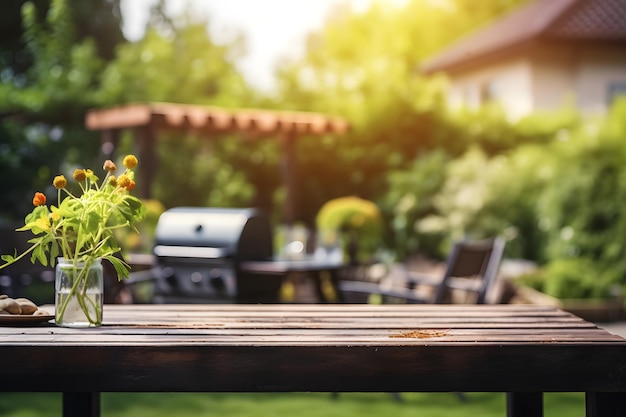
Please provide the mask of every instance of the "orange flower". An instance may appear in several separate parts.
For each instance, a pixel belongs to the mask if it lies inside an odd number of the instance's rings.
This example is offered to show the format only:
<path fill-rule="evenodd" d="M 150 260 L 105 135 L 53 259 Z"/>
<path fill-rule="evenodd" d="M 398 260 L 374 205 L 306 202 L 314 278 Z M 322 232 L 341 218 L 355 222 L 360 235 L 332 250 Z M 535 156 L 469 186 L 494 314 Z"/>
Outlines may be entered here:
<path fill-rule="evenodd" d="M 53 184 L 56 189 L 62 189 L 66 187 L 67 186 L 67 182 L 66 178 L 62 175 L 58 175 L 60 176 L 56 176 L 53 181 Z"/>
<path fill-rule="evenodd" d="M 138 163 L 138 162 L 137 158 L 133 155 L 128 155 L 124 158 L 123 162 L 124 166 L 129 169 L 131 169 L 135 167 Z"/>
<path fill-rule="evenodd" d="M 130 182 L 128 186 L 126 187 L 128 191 L 132 191 L 135 187 L 136 184 L 134 180 L 130 180 Z"/>
<path fill-rule="evenodd" d="M 81 169 L 75 169 L 74 174 L 73 172 L 73 177 L 77 182 L 81 182 L 85 180 L 86 178 L 86 174 L 85 170 Z"/>
<path fill-rule="evenodd" d="M 46 197 L 43 193 L 39 192 L 36 192 L 33 198 L 33 205 L 36 206 L 40 206 L 46 204 Z"/>

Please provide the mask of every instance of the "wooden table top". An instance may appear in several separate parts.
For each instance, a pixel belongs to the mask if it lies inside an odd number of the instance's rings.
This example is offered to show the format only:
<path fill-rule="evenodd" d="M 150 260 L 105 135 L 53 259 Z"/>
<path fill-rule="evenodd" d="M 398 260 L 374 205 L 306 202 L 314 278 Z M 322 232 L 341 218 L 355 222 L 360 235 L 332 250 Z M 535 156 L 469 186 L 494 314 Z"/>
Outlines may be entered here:
<path fill-rule="evenodd" d="M 514 305 L 318 305 L 314 304 L 250 305 L 105 305 L 103 326 L 90 329 L 68 329 L 49 324 L 25 327 L 0 327 L 0 353 L 3 377 L 0 381 L 0 391 L 226 391 L 244 392 L 265 391 L 533 391 L 569 391 L 626 392 L 626 340 L 564 311 L 549 307 Z"/>

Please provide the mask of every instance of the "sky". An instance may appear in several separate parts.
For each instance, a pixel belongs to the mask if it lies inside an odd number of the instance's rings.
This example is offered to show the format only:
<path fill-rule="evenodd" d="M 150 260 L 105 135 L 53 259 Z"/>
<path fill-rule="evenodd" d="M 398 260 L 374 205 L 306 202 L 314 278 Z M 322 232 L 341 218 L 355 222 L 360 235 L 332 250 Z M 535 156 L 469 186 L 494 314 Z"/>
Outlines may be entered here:
<path fill-rule="evenodd" d="M 278 60 L 282 57 L 299 57 L 303 53 L 306 35 L 312 31 L 321 28 L 331 9 L 337 4 L 349 2 L 354 11 L 366 10 L 372 0 L 167 0 L 167 12 L 174 16 L 182 13 L 185 9 L 192 10 L 194 14 L 210 17 L 212 31 L 210 36 L 217 42 L 232 38 L 233 33 L 239 31 L 245 33 L 248 52 L 245 58 L 240 62 L 239 69 L 249 82 L 257 88 L 269 92 L 274 88 L 273 71 Z M 157 0 L 121 0 L 121 8 L 124 22 L 123 33 L 129 41 L 141 39 L 150 7 Z"/>

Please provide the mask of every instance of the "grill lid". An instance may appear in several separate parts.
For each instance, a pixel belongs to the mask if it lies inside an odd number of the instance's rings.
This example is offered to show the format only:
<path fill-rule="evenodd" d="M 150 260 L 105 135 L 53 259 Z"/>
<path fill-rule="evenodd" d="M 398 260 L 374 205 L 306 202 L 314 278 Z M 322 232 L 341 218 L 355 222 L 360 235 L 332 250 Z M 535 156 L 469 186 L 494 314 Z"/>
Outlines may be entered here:
<path fill-rule="evenodd" d="M 204 208 L 179 207 L 167 210 L 160 217 L 156 227 L 154 253 L 158 256 L 201 258 L 216 258 L 232 256 L 236 254 L 238 243 L 248 220 L 256 214 L 254 209 Z"/>

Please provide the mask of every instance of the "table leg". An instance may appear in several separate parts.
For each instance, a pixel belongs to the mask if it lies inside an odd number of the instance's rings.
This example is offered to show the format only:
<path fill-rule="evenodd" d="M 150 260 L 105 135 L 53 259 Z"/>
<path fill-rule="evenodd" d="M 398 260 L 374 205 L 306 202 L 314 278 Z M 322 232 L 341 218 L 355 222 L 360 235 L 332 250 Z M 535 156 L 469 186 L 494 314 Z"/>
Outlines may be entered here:
<path fill-rule="evenodd" d="M 78 393 L 73 393 L 63 392 L 63 417 L 100 417 L 100 392 Z"/>
<path fill-rule="evenodd" d="M 591 392 L 586 394 L 586 417 L 619 417 L 624 415 L 626 408 L 626 393 L 601 393 Z"/>
<path fill-rule="evenodd" d="M 320 303 L 328 303 L 329 301 L 324 291 L 323 287 L 324 285 L 322 273 L 321 271 L 315 271 L 311 273 L 315 286 L 316 295 Z"/>
<path fill-rule="evenodd" d="M 339 278 L 339 272 L 335 269 L 331 269 L 327 270 L 322 270 L 311 273 L 315 282 L 316 290 L 316 294 L 320 303 L 332 303 L 336 302 L 341 303 L 343 299 L 338 289 Z M 332 290 L 330 296 L 324 290 L 325 283 L 330 285 Z"/>
<path fill-rule="evenodd" d="M 521 393 L 518 392 L 514 393 L 507 393 L 507 417 L 543 417 L 543 395 L 541 392 L 537 393 Z"/>
<path fill-rule="evenodd" d="M 342 303 L 344 302 L 343 296 L 339 290 L 340 272 L 339 270 L 332 270 L 328 272 L 330 273 L 330 279 L 331 285 L 335 294 L 335 302 Z"/>

